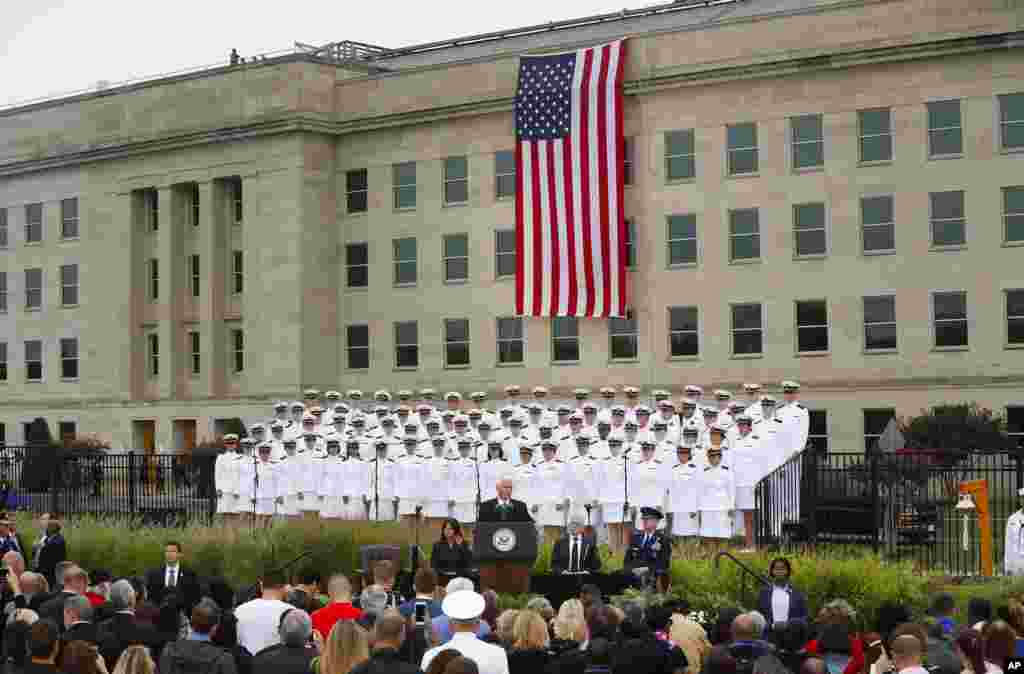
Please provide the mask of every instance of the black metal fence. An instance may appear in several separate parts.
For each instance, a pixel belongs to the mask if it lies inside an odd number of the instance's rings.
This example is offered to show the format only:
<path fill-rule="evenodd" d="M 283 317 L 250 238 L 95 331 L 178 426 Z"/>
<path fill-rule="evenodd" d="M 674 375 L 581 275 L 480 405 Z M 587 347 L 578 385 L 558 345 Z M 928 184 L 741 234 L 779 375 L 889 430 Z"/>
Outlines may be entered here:
<path fill-rule="evenodd" d="M 195 455 L 146 454 L 142 452 L 111 453 L 99 452 L 68 452 L 48 447 L 0 446 L 0 509 L 56 512 L 65 515 L 92 515 L 130 519 L 145 524 L 177 525 L 192 522 L 211 522 L 215 513 L 216 499 L 213 479 L 215 456 Z"/>
<path fill-rule="evenodd" d="M 1018 508 L 1017 489 L 1024 484 L 1024 472 L 1018 455 L 1006 452 L 969 452 L 952 461 L 925 454 L 861 453 L 819 453 L 809 450 L 790 459 L 759 483 L 755 492 L 757 511 L 755 527 L 759 544 L 865 545 L 893 559 L 908 559 L 938 571 L 962 576 L 981 573 L 979 519 L 976 511 L 968 511 L 965 531 L 964 512 L 955 508 L 961 483 L 983 480 L 987 483 L 989 514 L 993 537 L 993 560 L 996 573 L 1001 572 L 1006 519 Z"/>

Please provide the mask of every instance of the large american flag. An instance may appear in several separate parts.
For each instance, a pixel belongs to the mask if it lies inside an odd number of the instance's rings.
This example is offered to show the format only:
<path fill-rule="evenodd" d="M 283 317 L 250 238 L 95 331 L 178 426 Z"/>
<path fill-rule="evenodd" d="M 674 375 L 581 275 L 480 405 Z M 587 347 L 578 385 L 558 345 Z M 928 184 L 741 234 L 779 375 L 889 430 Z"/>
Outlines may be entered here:
<path fill-rule="evenodd" d="M 516 233 L 517 239 L 516 314 L 523 316 L 621 317 L 626 315 L 626 229 L 623 212 L 623 180 L 622 81 L 624 50 L 622 40 L 565 54 L 521 58 L 514 109 L 516 138 Z"/>

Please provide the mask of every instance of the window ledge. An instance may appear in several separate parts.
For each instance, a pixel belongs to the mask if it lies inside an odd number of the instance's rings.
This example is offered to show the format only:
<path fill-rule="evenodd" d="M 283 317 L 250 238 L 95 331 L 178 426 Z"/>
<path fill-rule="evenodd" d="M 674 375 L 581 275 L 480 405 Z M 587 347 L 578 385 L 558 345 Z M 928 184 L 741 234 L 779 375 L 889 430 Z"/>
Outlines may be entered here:
<path fill-rule="evenodd" d="M 510 195 L 495 195 L 495 201 L 500 202 L 513 202 L 515 195 L 514 194 Z"/>
<path fill-rule="evenodd" d="M 443 283 L 445 285 L 467 285 L 470 283 L 469 279 L 455 279 L 453 280 L 444 280 Z"/>
<path fill-rule="evenodd" d="M 74 378 L 63 378 L 63 377 L 59 380 L 63 383 L 79 383 L 80 379 L 76 377 Z"/>
<path fill-rule="evenodd" d="M 42 311 L 42 307 L 26 307 L 25 310 L 26 313 L 38 313 Z"/>
<path fill-rule="evenodd" d="M 73 243 L 78 242 L 82 239 L 79 235 L 74 237 L 61 237 L 59 240 L 60 243 Z"/>
<path fill-rule="evenodd" d="M 929 155 L 928 158 L 929 161 L 939 161 L 961 159 L 964 157 L 964 153 L 957 153 L 955 154 L 933 155 Z"/>
<path fill-rule="evenodd" d="M 699 263 L 697 262 L 690 263 L 683 263 L 671 264 L 667 265 L 666 269 L 670 270 L 691 269 L 698 269 Z"/>
<path fill-rule="evenodd" d="M 962 244 L 942 245 L 929 245 L 929 252 L 956 252 L 968 249 L 967 248 L 967 243 Z"/>
<path fill-rule="evenodd" d="M 944 347 L 936 346 L 931 349 L 932 352 L 944 353 L 945 352 L 965 352 L 969 351 L 970 347 L 969 346 L 948 346 Z"/>
<path fill-rule="evenodd" d="M 699 355 L 690 355 L 688 356 L 670 356 L 667 358 L 667 362 L 697 362 L 701 359 Z"/>
<path fill-rule="evenodd" d="M 881 256 L 894 255 L 896 254 L 896 249 L 887 249 L 883 250 L 862 250 L 862 256 L 869 257 Z"/>
<path fill-rule="evenodd" d="M 347 286 L 344 291 L 347 295 L 348 293 L 357 294 L 361 294 L 369 292 L 369 286 L 355 286 L 349 287 Z"/>
<path fill-rule="evenodd" d="M 640 362 L 640 358 L 618 358 L 616 359 L 608 359 L 607 364 L 610 365 L 634 365 Z"/>
<path fill-rule="evenodd" d="M 454 203 L 443 202 L 442 205 L 443 208 L 450 208 L 469 207 L 469 200 L 462 202 L 452 202 Z"/>
<path fill-rule="evenodd" d="M 1011 350 L 1020 349 L 1024 349 L 1024 343 L 1016 344 L 1010 343 L 1006 343 L 1004 346 L 1005 349 Z"/>
<path fill-rule="evenodd" d="M 798 262 L 801 261 L 805 261 L 822 260 L 827 259 L 829 253 L 823 253 L 819 254 L 794 255 L 793 260 Z"/>
<path fill-rule="evenodd" d="M 395 288 L 415 288 L 417 284 L 415 283 L 404 283 L 400 284 L 393 284 L 394 289 Z"/>
<path fill-rule="evenodd" d="M 344 368 L 345 372 L 357 373 L 367 373 L 370 369 L 369 367 L 363 368 L 351 368 L 347 367 Z"/>
<path fill-rule="evenodd" d="M 893 355 L 899 353 L 899 349 L 862 349 L 862 355 L 868 356 L 879 355 Z"/>
<path fill-rule="evenodd" d="M 831 357 L 831 352 L 828 350 L 824 351 L 795 352 L 796 357 L 800 358 Z"/>
<path fill-rule="evenodd" d="M 1024 240 L 1015 240 L 1013 241 L 1004 241 L 1001 245 L 1001 247 L 1007 248 L 1024 247 Z"/>
<path fill-rule="evenodd" d="M 346 212 L 345 216 L 348 218 L 352 218 L 367 217 L 369 213 L 368 214 L 368 210 L 362 210 L 364 211 Z"/>
<path fill-rule="evenodd" d="M 551 361 L 551 366 L 575 366 L 580 364 L 580 360 L 574 360 L 570 361 Z"/>
<path fill-rule="evenodd" d="M 674 179 L 666 179 L 665 185 L 670 187 L 673 186 L 694 184 L 698 181 L 695 176 L 694 177 Z M 753 175 L 751 174 L 739 174 L 742 175 Z"/>
<path fill-rule="evenodd" d="M 80 305 L 78 304 L 62 304 L 61 307 L 63 309 L 76 309 L 80 307 Z"/>
<path fill-rule="evenodd" d="M 764 353 L 758 353 L 754 354 L 731 354 L 730 359 L 738 360 L 759 359 L 764 357 Z"/>
<path fill-rule="evenodd" d="M 516 277 L 513 275 L 507 275 L 505 276 L 498 276 L 494 278 L 495 282 L 514 282 Z"/>
<path fill-rule="evenodd" d="M 30 247 L 36 246 L 34 247 L 42 246 L 44 242 L 40 241 L 26 241 L 22 244 L 25 246 Z"/>
<path fill-rule="evenodd" d="M 726 179 L 738 179 L 759 178 L 760 174 L 759 170 L 754 172 L 744 173 L 727 173 L 725 176 Z"/>
<path fill-rule="evenodd" d="M 810 174 L 819 173 L 823 173 L 825 169 L 824 165 L 814 165 L 816 166 L 800 167 L 793 167 L 790 172 L 794 175 Z"/>
<path fill-rule="evenodd" d="M 743 259 L 730 260 L 729 263 L 731 265 L 754 265 L 762 263 L 762 258 L 745 258 Z"/>
<path fill-rule="evenodd" d="M 392 371 L 399 372 L 410 372 L 418 370 L 418 366 L 395 366 Z"/>
<path fill-rule="evenodd" d="M 501 368 L 517 368 L 525 367 L 525 362 L 516 362 L 502 363 L 498 362 L 500 363 L 495 363 L 495 366 Z"/>
<path fill-rule="evenodd" d="M 397 213 L 401 213 L 416 212 L 416 206 L 411 206 L 409 207 L 397 207 L 393 208 L 393 212 Z"/>
<path fill-rule="evenodd" d="M 1004 155 L 1008 155 L 1019 154 L 1024 153 L 1024 147 L 1016 147 L 1010 148 L 1000 147 L 1000 154 Z"/>
<path fill-rule="evenodd" d="M 43 384 L 45 380 L 41 379 L 37 379 L 39 380 L 25 380 L 26 385 L 27 384 L 34 385 Z"/>
<path fill-rule="evenodd" d="M 885 159 L 883 160 L 870 160 L 858 161 L 857 166 L 867 168 L 871 167 L 888 166 L 894 163 L 894 159 Z"/>
<path fill-rule="evenodd" d="M 461 364 L 459 365 L 444 365 L 443 368 L 445 370 L 468 370 L 472 368 L 471 364 Z"/>

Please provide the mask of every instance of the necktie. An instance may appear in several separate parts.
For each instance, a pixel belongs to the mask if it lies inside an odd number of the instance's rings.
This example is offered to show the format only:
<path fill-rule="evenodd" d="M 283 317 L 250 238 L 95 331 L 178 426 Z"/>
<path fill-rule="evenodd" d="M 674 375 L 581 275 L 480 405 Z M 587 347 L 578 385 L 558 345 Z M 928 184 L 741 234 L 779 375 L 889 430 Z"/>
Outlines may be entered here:
<path fill-rule="evenodd" d="M 650 535 L 649 534 L 645 534 L 643 543 L 643 547 L 647 549 L 648 543 L 649 545 Z"/>
<path fill-rule="evenodd" d="M 571 541 L 570 550 L 570 571 L 575 573 L 578 569 L 578 544 L 577 537 L 574 536 Z"/>
<path fill-rule="evenodd" d="M 507 512 L 508 504 L 503 501 L 500 505 L 500 510 L 501 518 L 503 521 L 507 519 Z"/>
<path fill-rule="evenodd" d="M 168 568 L 168 582 L 167 584 L 170 589 L 176 587 L 176 569 L 172 568 Z"/>

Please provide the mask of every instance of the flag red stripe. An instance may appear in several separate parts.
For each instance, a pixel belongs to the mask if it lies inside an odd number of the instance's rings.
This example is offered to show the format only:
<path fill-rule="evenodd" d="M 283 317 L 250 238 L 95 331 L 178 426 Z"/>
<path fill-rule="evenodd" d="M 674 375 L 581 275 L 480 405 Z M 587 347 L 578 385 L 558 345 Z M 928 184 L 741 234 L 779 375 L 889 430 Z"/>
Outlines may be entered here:
<path fill-rule="evenodd" d="M 520 316 L 524 315 L 524 268 L 525 264 L 524 255 L 524 231 L 525 225 L 523 217 L 523 205 L 521 196 L 523 192 L 523 166 L 521 144 L 517 139 L 514 149 L 516 177 L 515 217 L 516 227 L 515 231 L 516 239 L 516 249 L 517 253 L 516 260 L 517 267 L 516 274 L 516 315 Z"/>
<path fill-rule="evenodd" d="M 542 221 L 540 197 L 540 185 L 538 168 L 539 164 L 538 144 L 535 142 L 530 144 L 531 186 L 533 213 L 532 212 L 533 225 L 532 230 L 534 243 L 533 290 L 533 308 L 532 315 L 537 316 L 542 315 L 542 300 L 541 295 L 544 275 L 542 251 L 543 242 L 542 229 Z"/>
<path fill-rule="evenodd" d="M 578 262 L 575 255 L 575 230 L 573 196 L 572 167 L 572 159 L 573 145 L 570 138 L 565 138 L 563 145 L 563 150 L 561 159 L 563 166 L 564 184 L 557 187 L 564 190 L 565 214 L 567 236 L 569 255 L 569 286 L 567 315 L 575 317 L 578 297 L 577 273 L 576 266 Z"/>
<path fill-rule="evenodd" d="M 616 221 L 619 231 L 619 245 L 620 249 L 618 277 L 619 289 L 619 314 L 624 317 L 626 313 L 627 281 L 625 247 L 627 236 L 627 230 L 624 215 L 624 176 L 619 175 L 616 188 L 618 192 Z M 615 136 L 621 158 L 624 155 L 623 108 L 621 94 L 617 94 L 615 121 Z M 626 51 L 621 44 L 618 50 L 618 68 L 615 74 L 616 92 L 621 91 L 624 74 L 624 60 Z M 622 165 L 620 160 L 619 171 L 622 172 Z M 634 241 L 634 246 L 638 245 Z"/>
<path fill-rule="evenodd" d="M 562 262 L 560 250 L 558 209 L 556 200 L 555 161 L 554 145 L 556 141 L 548 140 L 545 148 L 546 156 L 546 178 L 548 187 L 548 202 L 547 206 L 549 214 L 552 265 L 550 270 L 551 284 L 550 294 L 551 294 L 550 312 L 559 316 L 562 312 L 560 305 L 560 275 Z"/>
<path fill-rule="evenodd" d="M 581 81 L 581 89 L 579 93 L 580 119 L 579 149 L 578 158 L 580 171 L 581 209 L 580 218 L 584 241 L 584 267 L 587 293 L 585 315 L 592 316 L 594 312 L 594 285 L 591 231 L 590 192 L 590 170 L 588 130 L 590 123 L 590 116 L 588 92 L 593 60 L 593 50 L 588 49 L 585 53 Z"/>
<path fill-rule="evenodd" d="M 602 195 L 606 195 L 609 189 L 608 162 L 606 146 L 608 118 L 607 113 L 606 86 L 610 53 L 610 46 L 606 45 L 602 49 L 603 56 L 602 60 L 597 93 L 597 135 L 603 146 L 597 153 L 598 163 L 598 188 Z M 603 295 L 603 307 L 599 308 L 600 316 L 605 317 L 611 313 L 610 253 L 609 206 L 607 198 L 601 198 L 599 202 L 600 210 L 601 241 L 604 294 Z"/>

